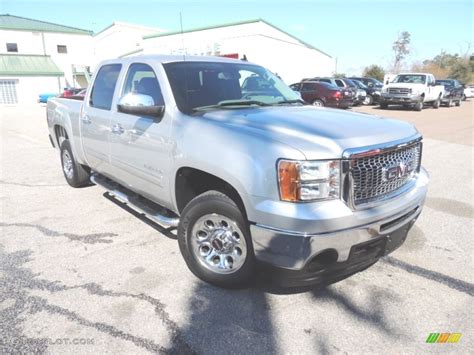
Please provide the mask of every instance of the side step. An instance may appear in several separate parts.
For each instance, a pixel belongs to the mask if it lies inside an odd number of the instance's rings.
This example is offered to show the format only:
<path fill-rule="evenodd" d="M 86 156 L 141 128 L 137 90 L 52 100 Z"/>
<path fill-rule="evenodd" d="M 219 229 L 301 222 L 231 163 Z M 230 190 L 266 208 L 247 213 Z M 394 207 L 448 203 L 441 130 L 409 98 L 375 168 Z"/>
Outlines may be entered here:
<path fill-rule="evenodd" d="M 128 205 L 139 212 L 144 214 L 153 221 L 159 224 L 172 227 L 177 227 L 179 223 L 179 217 L 173 212 L 139 195 L 133 192 L 113 181 L 99 174 L 95 173 L 90 176 L 91 182 L 105 189 L 110 194 L 123 203 Z"/>

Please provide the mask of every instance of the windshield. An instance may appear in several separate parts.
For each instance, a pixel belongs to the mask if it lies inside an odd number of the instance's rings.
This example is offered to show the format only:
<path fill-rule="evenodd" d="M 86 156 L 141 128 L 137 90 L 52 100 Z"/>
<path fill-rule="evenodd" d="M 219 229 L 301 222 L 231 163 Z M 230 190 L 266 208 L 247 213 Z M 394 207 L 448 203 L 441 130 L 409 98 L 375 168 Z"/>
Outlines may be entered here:
<path fill-rule="evenodd" d="M 358 88 L 358 85 L 353 81 L 349 79 L 344 79 L 347 85 L 354 88 Z"/>
<path fill-rule="evenodd" d="M 424 84 L 426 81 L 426 75 L 410 74 L 401 74 L 396 77 L 393 81 L 393 83 L 401 83 L 420 84 Z"/>
<path fill-rule="evenodd" d="M 248 100 L 248 105 L 259 103 L 270 105 L 280 103 L 284 101 L 301 101 L 299 95 L 286 85 L 275 75 L 263 67 L 244 63 L 208 62 L 174 62 L 174 63 L 163 64 L 178 107 L 183 113 L 190 113 L 199 108 L 227 103 L 226 108 L 237 107 L 243 107 Z M 236 101 L 236 106 L 228 105 Z"/>
<path fill-rule="evenodd" d="M 362 81 L 351 79 L 359 88 L 363 89 L 367 89 L 368 87 L 361 82 Z"/>

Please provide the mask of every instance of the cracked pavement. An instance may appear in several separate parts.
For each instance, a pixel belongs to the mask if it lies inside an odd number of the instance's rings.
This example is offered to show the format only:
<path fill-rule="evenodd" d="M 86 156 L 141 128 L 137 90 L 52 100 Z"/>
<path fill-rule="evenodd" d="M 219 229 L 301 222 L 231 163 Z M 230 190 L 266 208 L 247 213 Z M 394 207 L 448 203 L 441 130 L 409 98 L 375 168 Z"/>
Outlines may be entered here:
<path fill-rule="evenodd" d="M 367 270 L 328 287 L 299 290 L 276 289 L 259 282 L 253 288 L 236 291 L 219 289 L 198 281 L 187 269 L 181 257 L 173 230 L 160 227 L 109 199 L 97 186 L 75 189 L 68 187 L 60 169 L 59 155 L 48 142 L 44 106 L 1 106 L 0 198 L 0 353 L 177 353 L 231 353 L 305 353 L 406 353 L 437 352 L 469 353 L 474 347 L 473 340 L 473 183 L 472 116 L 474 100 L 456 108 L 425 109 L 421 113 L 401 110 L 382 111 L 371 107 L 357 108 L 358 111 L 403 118 L 415 123 L 425 136 L 423 163 L 430 173 L 432 179 L 425 209 L 402 247 Z M 425 344 L 430 332 L 459 332 L 463 334 L 459 344 Z"/>

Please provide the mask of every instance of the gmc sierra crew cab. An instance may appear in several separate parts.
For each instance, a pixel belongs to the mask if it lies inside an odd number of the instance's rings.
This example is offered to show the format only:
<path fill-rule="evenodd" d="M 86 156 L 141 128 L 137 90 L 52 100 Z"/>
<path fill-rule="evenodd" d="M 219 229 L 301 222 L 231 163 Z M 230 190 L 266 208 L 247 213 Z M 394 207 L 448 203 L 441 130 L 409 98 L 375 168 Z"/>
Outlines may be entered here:
<path fill-rule="evenodd" d="M 50 99 L 46 108 L 51 143 L 59 150 L 63 173 L 70 186 L 77 187 L 95 184 L 105 188 L 108 193 L 161 225 L 176 227 L 179 248 L 190 270 L 201 279 L 222 287 L 244 287 L 255 276 L 257 264 L 270 267 L 282 285 L 289 286 L 319 283 L 343 278 L 366 268 L 401 245 L 422 209 L 427 191 L 428 174 L 421 166 L 422 136 L 412 125 L 395 120 L 305 105 L 298 95 L 267 69 L 244 61 L 212 57 L 146 55 L 101 62 L 83 101 L 61 98 Z"/>
<path fill-rule="evenodd" d="M 422 111 L 424 104 L 431 104 L 434 109 L 438 109 L 443 98 L 444 89 L 444 85 L 437 85 L 435 78 L 432 74 L 426 73 L 404 73 L 398 75 L 390 82 L 383 86 L 381 94 L 380 107 L 384 109 L 391 105 L 402 105 L 406 107 L 411 107 L 416 111 Z"/>

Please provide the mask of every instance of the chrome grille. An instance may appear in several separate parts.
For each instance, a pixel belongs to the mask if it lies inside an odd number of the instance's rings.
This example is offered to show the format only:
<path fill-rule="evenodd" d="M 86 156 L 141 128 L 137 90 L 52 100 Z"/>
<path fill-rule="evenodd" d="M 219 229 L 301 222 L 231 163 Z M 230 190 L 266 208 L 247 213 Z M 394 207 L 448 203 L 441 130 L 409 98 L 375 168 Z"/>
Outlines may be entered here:
<path fill-rule="evenodd" d="M 353 183 L 353 200 L 355 205 L 365 203 L 374 200 L 382 199 L 400 189 L 414 178 L 419 169 L 421 157 L 421 143 L 419 142 L 412 145 L 380 153 L 373 154 L 365 156 L 361 154 L 351 160 L 351 171 Z"/>
<path fill-rule="evenodd" d="M 388 90 L 389 94 L 396 94 L 403 95 L 407 95 L 411 93 L 411 89 L 407 88 L 389 88 Z"/>

